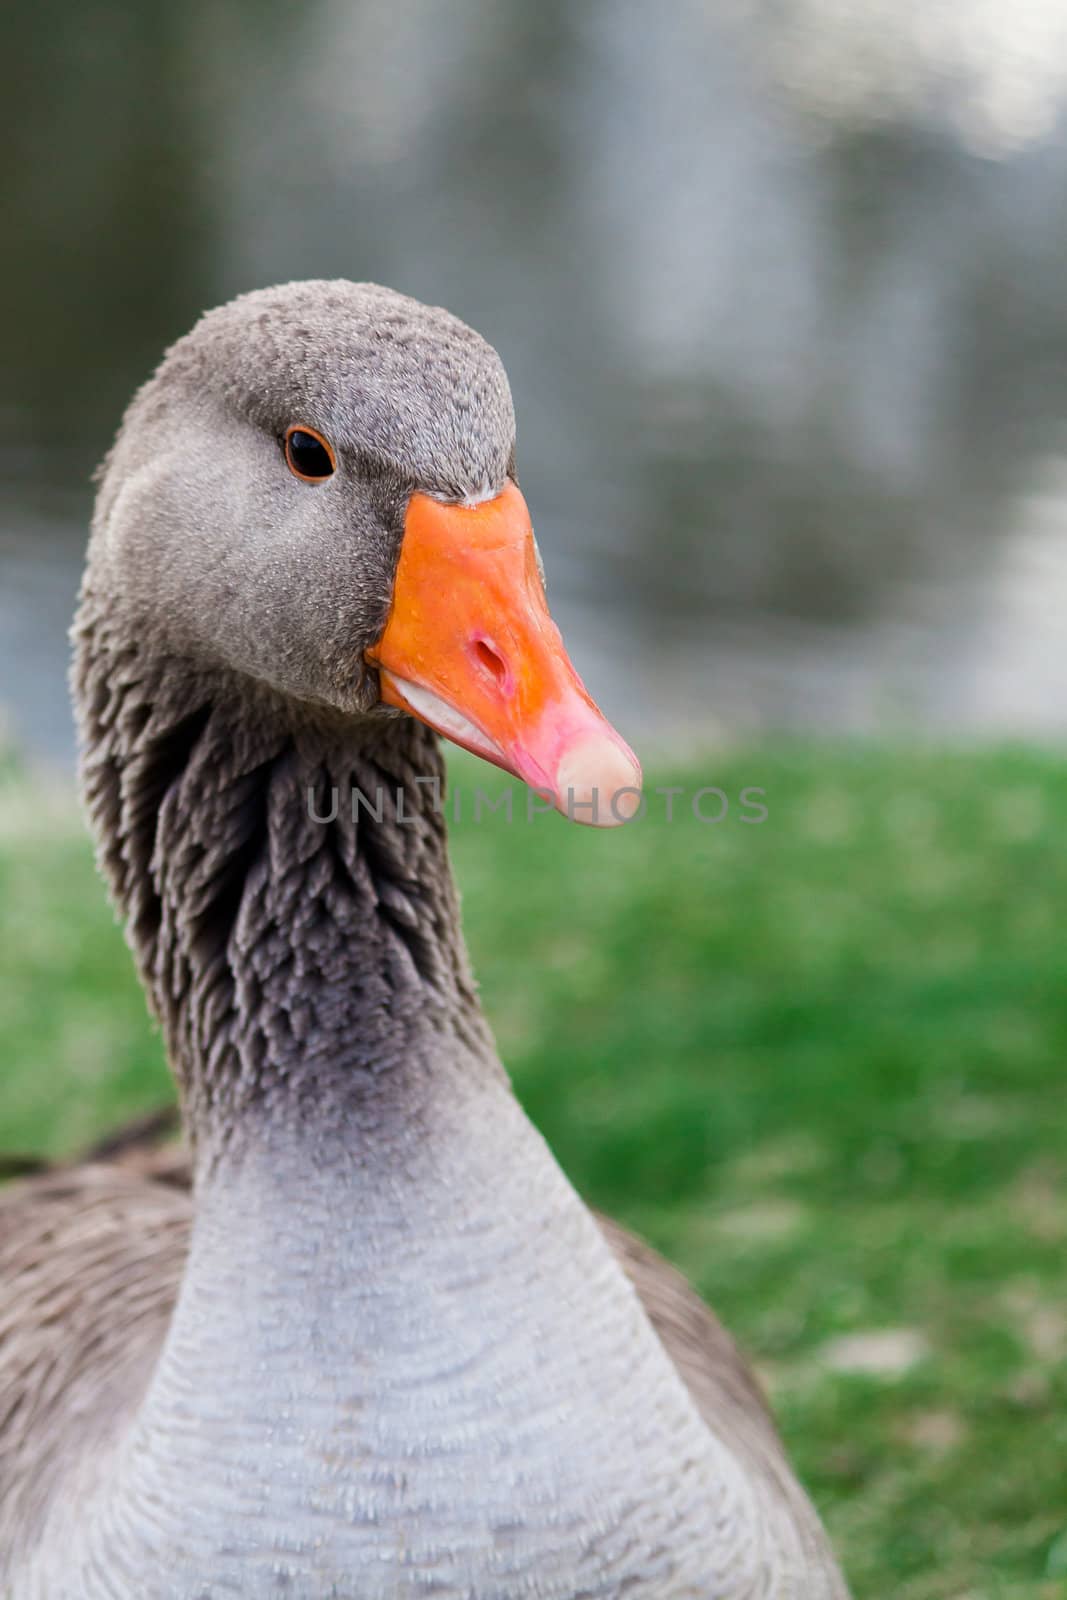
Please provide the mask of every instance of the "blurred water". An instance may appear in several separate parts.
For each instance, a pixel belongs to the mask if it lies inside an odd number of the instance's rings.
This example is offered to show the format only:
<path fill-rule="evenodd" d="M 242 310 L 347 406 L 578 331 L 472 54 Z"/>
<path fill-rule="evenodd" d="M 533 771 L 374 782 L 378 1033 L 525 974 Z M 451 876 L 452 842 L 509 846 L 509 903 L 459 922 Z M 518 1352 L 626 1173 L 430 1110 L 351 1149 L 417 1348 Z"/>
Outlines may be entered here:
<path fill-rule="evenodd" d="M 1058 737 L 1067 723 L 1067 305 L 1062 264 L 1067 257 L 1067 19 L 1043 0 L 844 4 L 837 0 L 676 0 L 669 12 L 631 0 L 523 5 L 520 0 L 330 0 L 126 5 L 46 0 L 18 43 L 21 59 L 6 101 L 0 376 L 0 704 L 28 744 L 63 760 L 70 752 L 64 645 L 90 504 L 89 477 L 133 388 L 202 308 L 255 285 L 315 274 L 377 279 L 458 311 L 502 350 L 517 397 L 521 475 L 548 564 L 553 603 L 593 692 L 637 740 L 654 746 L 755 727 L 926 728 L 945 734 L 1011 731 Z"/>

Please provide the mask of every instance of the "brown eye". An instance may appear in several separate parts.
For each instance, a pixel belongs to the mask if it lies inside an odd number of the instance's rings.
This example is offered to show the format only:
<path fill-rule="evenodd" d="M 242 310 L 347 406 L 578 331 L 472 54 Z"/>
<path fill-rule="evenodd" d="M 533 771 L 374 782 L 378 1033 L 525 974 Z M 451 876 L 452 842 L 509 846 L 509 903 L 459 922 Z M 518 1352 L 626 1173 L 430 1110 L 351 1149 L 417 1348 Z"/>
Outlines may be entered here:
<path fill-rule="evenodd" d="M 304 425 L 294 424 L 287 429 L 285 436 L 285 453 L 287 465 L 296 477 L 306 482 L 319 483 L 332 475 L 336 468 L 336 458 L 333 449 L 326 439 L 314 429 Z"/>

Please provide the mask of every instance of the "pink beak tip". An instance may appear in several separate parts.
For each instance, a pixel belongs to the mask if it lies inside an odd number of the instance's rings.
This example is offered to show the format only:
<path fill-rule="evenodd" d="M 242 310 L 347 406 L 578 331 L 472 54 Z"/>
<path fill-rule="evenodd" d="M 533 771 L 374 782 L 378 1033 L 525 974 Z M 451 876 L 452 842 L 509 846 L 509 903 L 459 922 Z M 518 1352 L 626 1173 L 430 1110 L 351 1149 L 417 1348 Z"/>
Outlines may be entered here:
<path fill-rule="evenodd" d="M 556 776 L 556 808 L 571 820 L 599 827 L 614 827 L 631 820 L 640 808 L 642 776 L 640 766 L 632 751 L 615 735 L 597 732 L 581 737 L 566 749 L 558 765 Z"/>

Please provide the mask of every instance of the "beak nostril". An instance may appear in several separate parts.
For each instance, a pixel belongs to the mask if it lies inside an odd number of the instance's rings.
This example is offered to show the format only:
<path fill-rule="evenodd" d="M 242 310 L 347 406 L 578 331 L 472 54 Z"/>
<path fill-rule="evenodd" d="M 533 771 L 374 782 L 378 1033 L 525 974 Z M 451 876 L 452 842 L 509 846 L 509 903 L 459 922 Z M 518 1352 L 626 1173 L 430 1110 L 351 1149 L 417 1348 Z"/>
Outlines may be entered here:
<path fill-rule="evenodd" d="M 473 654 L 480 665 L 491 674 L 499 687 L 504 688 L 510 676 L 506 662 L 496 649 L 484 639 L 477 639 L 473 645 Z"/>

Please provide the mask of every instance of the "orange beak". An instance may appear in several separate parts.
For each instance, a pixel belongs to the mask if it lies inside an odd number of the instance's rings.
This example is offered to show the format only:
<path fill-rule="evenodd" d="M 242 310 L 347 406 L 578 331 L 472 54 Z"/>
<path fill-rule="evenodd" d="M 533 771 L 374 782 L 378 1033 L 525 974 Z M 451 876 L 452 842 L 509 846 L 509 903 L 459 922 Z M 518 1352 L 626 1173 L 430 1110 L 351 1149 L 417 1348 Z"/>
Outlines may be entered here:
<path fill-rule="evenodd" d="M 442 503 L 416 492 L 409 502 L 391 609 L 384 633 L 366 657 L 379 671 L 381 700 L 416 716 L 458 744 L 518 776 L 574 820 L 608 826 L 627 821 L 639 807 L 641 774 L 635 755 L 597 709 L 572 666 L 546 604 L 528 510 L 519 489 L 511 481 L 499 496 L 472 508 Z"/>

